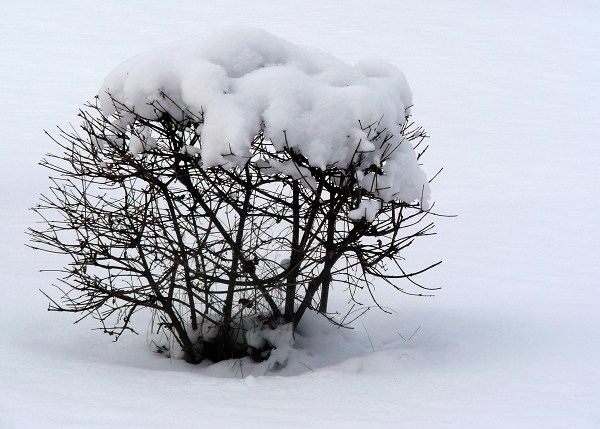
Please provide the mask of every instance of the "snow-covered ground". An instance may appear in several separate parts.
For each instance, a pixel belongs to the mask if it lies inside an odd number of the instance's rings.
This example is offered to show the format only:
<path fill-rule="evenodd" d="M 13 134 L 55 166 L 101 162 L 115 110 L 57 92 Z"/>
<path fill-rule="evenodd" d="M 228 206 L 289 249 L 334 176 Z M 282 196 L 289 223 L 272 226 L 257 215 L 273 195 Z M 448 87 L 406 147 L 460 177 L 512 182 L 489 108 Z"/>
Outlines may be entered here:
<path fill-rule="evenodd" d="M 0 33 L 0 292 L 0 428 L 164 428 L 195 427 L 454 428 L 600 428 L 600 245 L 599 148 L 595 128 L 600 112 L 600 6 L 591 1 L 444 2 L 440 0 L 415 2 L 365 1 L 206 2 L 108 1 L 92 3 L 72 1 L 4 3 Z M 53 146 L 41 131 L 76 121 L 77 108 L 96 93 L 104 78 L 117 64 L 141 51 L 229 23 L 260 27 L 296 44 L 319 47 L 352 64 L 362 57 L 377 57 L 393 63 L 405 72 L 414 94 L 414 118 L 429 130 L 431 147 L 424 161 L 429 174 L 446 167 L 431 188 L 437 209 L 459 217 L 438 220 L 438 235 L 414 247 L 407 262 L 415 267 L 442 259 L 445 263 L 422 278 L 427 284 L 444 286 L 434 299 L 419 299 L 381 290 L 377 294 L 395 314 L 369 313 L 350 331 L 340 332 L 314 318 L 308 320 L 287 368 L 278 372 L 262 364 L 221 363 L 210 367 L 190 365 L 149 352 L 146 335 L 123 337 L 116 345 L 84 323 L 72 326 L 73 316 L 45 313 L 46 303 L 38 288 L 49 289 L 53 273 L 37 273 L 39 268 L 52 268 L 58 260 L 26 249 L 24 230 L 37 219 L 28 210 L 48 184 L 45 172 L 35 164 Z"/>

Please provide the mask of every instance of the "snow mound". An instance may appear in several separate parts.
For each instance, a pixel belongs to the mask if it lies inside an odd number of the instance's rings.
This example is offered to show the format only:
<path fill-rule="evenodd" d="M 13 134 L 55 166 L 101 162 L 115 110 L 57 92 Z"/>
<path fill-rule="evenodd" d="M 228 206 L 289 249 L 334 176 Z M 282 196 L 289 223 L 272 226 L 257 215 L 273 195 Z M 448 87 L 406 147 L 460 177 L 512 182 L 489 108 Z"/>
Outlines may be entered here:
<path fill-rule="evenodd" d="M 133 122 L 133 115 L 124 113 L 129 110 L 147 119 L 157 119 L 165 113 L 184 121 L 186 115 L 204 123 L 195 131 L 201 134 L 201 155 L 204 168 L 219 165 L 230 167 L 246 163 L 252 141 L 261 128 L 278 152 L 288 146 L 296 149 L 315 167 L 324 168 L 329 165 L 348 166 L 358 150 L 365 155 L 364 165 L 380 164 L 387 155 L 385 176 L 364 175 L 361 185 L 386 200 L 420 201 L 426 206 L 429 196 L 429 188 L 426 176 L 419 166 L 412 145 L 402 137 L 401 130 L 412 103 L 412 95 L 403 73 L 391 64 L 375 60 L 363 60 L 353 67 L 322 51 L 297 46 L 261 30 L 236 26 L 168 45 L 139 55 L 120 65 L 107 76 L 99 92 L 101 107 L 106 116 L 123 113 L 115 126 L 125 128 Z M 377 123 L 377 129 L 393 136 L 385 145 L 372 143 L 363 128 Z M 399 147 L 389 156 L 389 147 Z"/>
<path fill-rule="evenodd" d="M 246 340 L 249 346 L 260 348 L 267 342 L 273 347 L 267 360 L 258 363 L 254 362 L 248 357 L 223 361 L 212 364 L 201 363 L 199 367 L 203 375 L 222 378 L 241 378 L 267 376 L 295 376 L 324 369 L 352 373 L 356 373 L 372 353 L 372 348 L 351 330 L 340 329 L 316 312 L 308 311 L 295 333 L 291 324 L 280 325 L 273 329 L 266 328 L 250 330 L 246 335 Z"/>

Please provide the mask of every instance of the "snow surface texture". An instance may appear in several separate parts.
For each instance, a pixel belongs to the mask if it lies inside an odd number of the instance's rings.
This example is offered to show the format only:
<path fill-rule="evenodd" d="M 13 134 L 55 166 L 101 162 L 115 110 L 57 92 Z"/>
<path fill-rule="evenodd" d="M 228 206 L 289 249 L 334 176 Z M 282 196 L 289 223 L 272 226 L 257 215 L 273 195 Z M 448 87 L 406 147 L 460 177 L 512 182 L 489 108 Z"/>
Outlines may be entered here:
<path fill-rule="evenodd" d="M 228 0 L 210 3 L 194 1 L 94 2 L 36 0 L 5 5 L 0 35 L 0 178 L 3 185 L 0 202 L 0 429 L 244 427 L 249 428 L 378 428 L 595 429 L 600 427 L 600 287 L 600 221 L 600 147 L 597 142 L 600 111 L 600 6 L 599 2 L 546 0 L 492 2 L 424 0 L 417 2 L 368 1 L 325 2 L 312 0 L 259 3 Z M 288 347 L 288 366 L 283 370 L 231 362 L 209 367 L 192 366 L 149 352 L 145 326 L 138 326 L 143 335 L 123 337 L 116 345 L 85 321 L 73 327 L 74 315 L 45 313 L 47 302 L 37 289 L 51 292 L 52 273 L 37 273 L 37 268 L 52 268 L 69 261 L 27 250 L 23 230 L 37 220 L 27 209 L 48 186 L 47 172 L 36 165 L 45 152 L 57 150 L 40 130 L 77 122 L 76 110 L 97 92 L 99 84 L 115 65 L 149 48 L 228 24 L 258 26 L 296 44 L 320 47 L 352 65 L 365 56 L 387 59 L 405 72 L 415 96 L 414 119 L 432 135 L 424 161 L 430 175 L 443 165 L 444 172 L 434 181 L 437 211 L 459 214 L 455 220 L 438 219 L 437 235 L 413 248 L 406 261 L 415 268 L 442 258 L 445 262 L 422 279 L 423 283 L 445 287 L 433 300 L 406 297 L 378 287 L 380 301 L 396 312 L 390 315 L 372 311 L 356 322 L 354 331 L 340 331 L 318 319 L 308 318 L 293 347 Z"/>
<path fill-rule="evenodd" d="M 118 111 L 124 114 L 114 124 L 125 130 L 133 119 L 132 111 L 147 119 L 157 119 L 166 112 L 177 119 L 193 118 L 203 118 L 203 123 L 197 131 L 202 137 L 201 155 L 203 167 L 243 165 L 249 157 L 251 142 L 263 126 L 265 138 L 272 141 L 275 150 L 282 151 L 287 145 L 303 154 L 311 165 L 322 168 L 332 164 L 344 168 L 357 160 L 357 151 L 366 155 L 359 169 L 365 169 L 374 164 L 380 166 L 388 148 L 398 146 L 385 161 L 383 177 L 370 173 L 359 176 L 360 185 L 386 200 L 420 201 L 425 209 L 429 208 L 429 184 L 425 174 L 419 167 L 415 153 L 410 143 L 401 136 L 401 128 L 412 104 L 412 95 L 403 73 L 391 64 L 375 60 L 361 60 L 353 68 L 323 51 L 299 47 L 261 30 L 244 27 L 234 27 L 205 34 L 143 53 L 125 62 L 109 74 L 98 94 L 104 114 L 109 116 Z M 363 128 L 372 124 L 379 124 L 377 129 L 393 136 L 384 146 L 371 142 Z M 136 154 L 140 152 L 139 139 L 130 142 L 130 150 Z"/>

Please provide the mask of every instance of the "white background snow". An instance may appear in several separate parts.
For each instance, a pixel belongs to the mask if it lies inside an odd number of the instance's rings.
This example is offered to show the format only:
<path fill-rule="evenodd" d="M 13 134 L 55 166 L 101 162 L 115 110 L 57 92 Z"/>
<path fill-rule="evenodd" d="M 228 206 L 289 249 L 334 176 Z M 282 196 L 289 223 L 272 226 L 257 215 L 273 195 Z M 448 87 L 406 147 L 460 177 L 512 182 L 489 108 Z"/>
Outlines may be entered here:
<path fill-rule="evenodd" d="M 592 1 L 442 2 L 345 1 L 215 2 L 115 1 L 98 2 L 56 1 L 2 2 L 3 19 L 0 34 L 0 331 L 0 428 L 181 428 L 185 427 L 454 428 L 600 428 L 600 246 L 599 150 L 596 127 L 600 111 L 600 6 Z M 44 153 L 55 148 L 41 130 L 76 121 L 76 109 L 95 94 L 105 75 L 118 64 L 141 51 L 230 23 L 260 27 L 296 44 L 318 47 L 351 64 L 364 57 L 377 57 L 395 64 L 405 73 L 415 96 L 414 118 L 430 132 L 432 146 L 424 160 L 429 175 L 444 165 L 444 173 L 433 183 L 432 194 L 438 210 L 459 215 L 453 220 L 438 220 L 438 235 L 414 248 L 407 261 L 412 268 L 441 259 L 445 262 L 422 279 L 428 284 L 444 286 L 434 299 L 418 299 L 378 289 L 379 298 L 396 312 L 391 316 L 371 311 L 350 332 L 340 333 L 309 319 L 313 340 L 303 338 L 296 356 L 301 360 L 280 373 L 223 363 L 211 368 L 192 366 L 149 352 L 145 336 L 130 336 L 115 344 L 83 323 L 72 326 L 73 316 L 45 313 L 46 300 L 36 289 L 48 287 L 54 276 L 36 270 L 55 266 L 57 259 L 27 250 L 24 230 L 37 219 L 27 210 L 48 185 L 45 171 L 35 165 Z"/>

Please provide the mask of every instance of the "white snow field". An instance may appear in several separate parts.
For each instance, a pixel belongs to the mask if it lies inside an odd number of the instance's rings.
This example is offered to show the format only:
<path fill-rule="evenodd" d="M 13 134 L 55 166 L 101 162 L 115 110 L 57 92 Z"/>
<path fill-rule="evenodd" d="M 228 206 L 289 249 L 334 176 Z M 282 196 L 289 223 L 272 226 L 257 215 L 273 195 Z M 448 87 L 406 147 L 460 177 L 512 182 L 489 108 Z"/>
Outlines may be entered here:
<path fill-rule="evenodd" d="M 600 3 L 585 0 L 420 2 L 365 1 L 323 2 L 316 1 L 212 2 L 185 1 L 3 2 L 0 35 L 0 298 L 0 429 L 43 428 L 185 428 L 193 427 L 300 428 L 600 428 L 600 148 L 597 130 L 600 107 Z M 74 315 L 46 313 L 47 301 L 37 289 L 52 293 L 53 274 L 38 269 L 58 267 L 63 259 L 28 250 L 24 231 L 38 219 L 28 210 L 48 185 L 47 172 L 35 164 L 54 146 L 41 130 L 77 122 L 77 108 L 96 94 L 106 75 L 120 63 L 142 51 L 226 25 L 248 25 L 264 29 L 295 44 L 319 48 L 352 65 L 365 56 L 389 61 L 405 73 L 414 97 L 413 118 L 432 135 L 423 168 L 430 177 L 443 165 L 444 171 L 431 185 L 436 210 L 459 217 L 437 220 L 437 236 L 423 240 L 406 254 L 408 268 L 417 268 L 441 259 L 445 263 L 420 278 L 426 285 L 444 287 L 434 298 L 409 297 L 383 288 L 376 294 L 392 315 L 373 310 L 354 323 L 355 329 L 341 331 L 313 316 L 306 320 L 294 348 L 288 350 L 288 366 L 281 370 L 239 361 L 193 366 L 151 352 L 144 321 L 140 321 L 141 336 L 128 335 L 113 343 L 86 321 L 73 325 Z"/>

